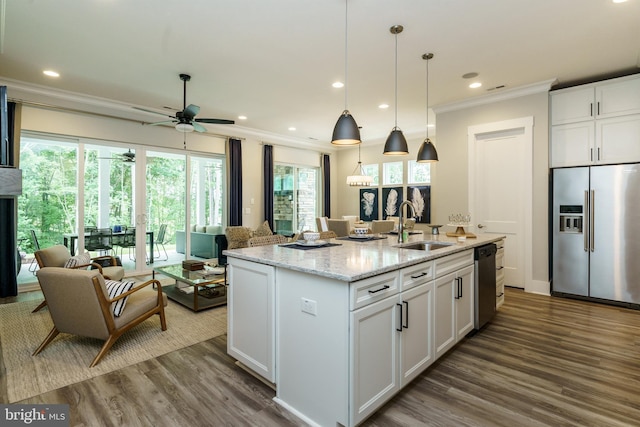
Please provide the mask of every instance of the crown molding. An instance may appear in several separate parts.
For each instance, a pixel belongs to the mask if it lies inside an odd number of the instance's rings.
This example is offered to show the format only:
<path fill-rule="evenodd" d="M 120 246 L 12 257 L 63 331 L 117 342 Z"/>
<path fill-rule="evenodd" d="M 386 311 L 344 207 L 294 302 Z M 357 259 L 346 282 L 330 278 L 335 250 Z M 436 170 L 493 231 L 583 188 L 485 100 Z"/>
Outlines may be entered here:
<path fill-rule="evenodd" d="M 465 100 L 454 102 L 433 107 L 433 111 L 437 114 L 455 111 L 474 107 L 520 97 L 545 92 L 549 92 L 550 89 L 557 80 L 557 78 L 515 88 L 507 89 L 494 93 L 488 94 Z"/>

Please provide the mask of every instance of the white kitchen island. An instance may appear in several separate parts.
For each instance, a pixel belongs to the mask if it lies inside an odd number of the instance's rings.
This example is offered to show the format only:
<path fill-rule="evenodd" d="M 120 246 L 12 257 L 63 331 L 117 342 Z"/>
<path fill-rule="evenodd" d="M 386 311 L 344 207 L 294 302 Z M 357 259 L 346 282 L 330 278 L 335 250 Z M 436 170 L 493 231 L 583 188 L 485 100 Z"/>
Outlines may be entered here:
<path fill-rule="evenodd" d="M 502 240 L 505 236 L 483 235 L 462 242 L 440 235 L 411 235 L 408 243 L 429 240 L 452 244 L 443 248 L 429 251 L 397 248 L 397 236 L 372 241 L 330 240 L 340 245 L 303 250 L 281 245 L 227 250 L 229 286 L 228 299 L 228 354 L 275 387 L 277 402 L 310 424 L 322 426 L 355 426 L 373 413 L 395 394 L 474 328 L 473 247 Z"/>

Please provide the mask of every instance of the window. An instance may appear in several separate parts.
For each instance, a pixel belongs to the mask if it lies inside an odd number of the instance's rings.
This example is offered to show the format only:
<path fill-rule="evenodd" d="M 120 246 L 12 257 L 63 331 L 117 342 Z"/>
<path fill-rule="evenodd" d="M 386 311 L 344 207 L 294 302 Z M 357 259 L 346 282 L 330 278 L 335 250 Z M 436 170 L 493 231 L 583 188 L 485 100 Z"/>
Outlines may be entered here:
<path fill-rule="evenodd" d="M 388 185 L 403 184 L 403 162 L 389 162 L 387 163 L 383 163 L 383 185 Z"/>
<path fill-rule="evenodd" d="M 419 163 L 414 160 L 408 162 L 408 184 L 426 183 L 426 184 L 430 183 L 430 163 Z"/>
<path fill-rule="evenodd" d="M 379 180 L 379 164 L 371 164 L 367 165 L 363 165 L 362 168 L 364 172 L 364 174 L 373 178 L 372 186 L 373 185 L 379 185 L 380 181 Z"/>

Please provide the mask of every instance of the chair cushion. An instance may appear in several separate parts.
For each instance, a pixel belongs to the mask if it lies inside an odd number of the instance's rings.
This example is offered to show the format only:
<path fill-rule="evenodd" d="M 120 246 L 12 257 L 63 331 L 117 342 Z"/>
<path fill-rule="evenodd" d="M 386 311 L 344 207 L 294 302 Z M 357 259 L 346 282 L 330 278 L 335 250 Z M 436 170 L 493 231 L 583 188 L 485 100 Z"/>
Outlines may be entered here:
<path fill-rule="evenodd" d="M 130 281 L 121 282 L 113 280 L 105 280 L 105 283 L 110 300 L 111 299 L 115 298 L 124 293 L 132 289 L 135 283 L 136 282 Z M 128 296 L 124 298 L 113 303 L 112 306 L 114 316 L 119 317 L 122 313 L 125 307 L 127 300 L 130 297 Z"/>
<path fill-rule="evenodd" d="M 268 221 L 264 221 L 263 224 L 258 227 L 253 233 L 253 237 L 271 236 L 273 233 L 271 229 Z"/>
<path fill-rule="evenodd" d="M 108 267 L 102 267 L 102 273 L 105 278 L 105 279 L 109 280 L 120 281 L 123 279 L 124 275 L 124 268 L 120 266 L 110 266 Z"/>
<path fill-rule="evenodd" d="M 250 229 L 246 227 L 240 226 L 232 226 L 226 228 L 226 236 L 228 243 L 227 249 L 245 248 L 248 247 L 248 240 L 252 237 Z"/>
<path fill-rule="evenodd" d="M 64 265 L 64 268 L 73 268 L 78 266 L 87 265 L 91 263 L 91 259 L 90 254 L 89 252 L 85 252 L 85 253 L 70 257 L 66 262 Z"/>

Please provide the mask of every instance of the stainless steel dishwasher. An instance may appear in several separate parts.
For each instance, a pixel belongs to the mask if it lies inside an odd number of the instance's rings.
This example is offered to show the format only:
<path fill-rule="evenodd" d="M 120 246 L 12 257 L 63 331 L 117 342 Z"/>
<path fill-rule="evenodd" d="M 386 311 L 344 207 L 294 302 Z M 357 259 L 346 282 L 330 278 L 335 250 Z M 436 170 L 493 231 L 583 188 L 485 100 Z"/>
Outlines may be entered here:
<path fill-rule="evenodd" d="M 494 243 L 477 247 L 474 254 L 475 264 L 475 278 L 474 282 L 475 290 L 475 315 L 474 330 L 479 330 L 488 322 L 492 319 L 496 311 L 496 271 L 495 256 L 498 249 Z"/>

